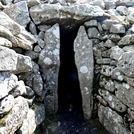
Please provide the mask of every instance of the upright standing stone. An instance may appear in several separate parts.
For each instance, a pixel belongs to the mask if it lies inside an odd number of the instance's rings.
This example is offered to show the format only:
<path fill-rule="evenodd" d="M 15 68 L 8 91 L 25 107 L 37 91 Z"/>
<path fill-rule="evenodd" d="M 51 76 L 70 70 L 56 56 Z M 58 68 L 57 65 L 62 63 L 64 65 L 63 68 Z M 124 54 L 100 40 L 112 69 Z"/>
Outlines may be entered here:
<path fill-rule="evenodd" d="M 56 113 L 58 108 L 58 97 L 57 93 L 58 81 L 58 77 L 60 62 L 59 58 L 60 40 L 59 25 L 57 24 L 56 24 L 50 28 L 50 29 L 46 31 L 45 36 L 46 45 L 42 51 L 41 52 L 39 56 L 39 64 L 41 67 L 43 71 L 43 78 L 45 81 L 44 87 L 45 87 L 46 92 L 45 103 L 47 112 L 52 113 Z"/>
<path fill-rule="evenodd" d="M 82 26 L 81 26 L 78 32 L 78 34 L 74 42 L 75 60 L 76 65 L 78 70 L 78 74 L 79 78 L 81 91 L 82 97 L 83 108 L 84 116 L 87 120 L 88 119 L 91 117 L 91 113 L 93 108 L 93 97 L 92 93 L 93 87 L 93 72 L 94 68 L 93 51 L 92 42 L 93 41 L 89 40 L 84 27 Z"/>

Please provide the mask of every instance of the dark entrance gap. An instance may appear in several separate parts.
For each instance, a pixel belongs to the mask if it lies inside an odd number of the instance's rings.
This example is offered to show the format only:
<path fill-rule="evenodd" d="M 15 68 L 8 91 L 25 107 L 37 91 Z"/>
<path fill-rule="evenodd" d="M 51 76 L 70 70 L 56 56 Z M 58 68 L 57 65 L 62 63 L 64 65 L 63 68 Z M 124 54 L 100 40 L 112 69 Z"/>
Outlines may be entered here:
<path fill-rule="evenodd" d="M 67 111 L 75 110 L 76 111 L 82 112 L 82 98 L 80 90 L 80 86 L 78 77 L 77 68 L 76 69 L 74 54 L 75 56 L 73 45 L 75 39 L 78 31 L 78 28 L 76 28 L 72 30 L 66 30 L 61 27 L 60 32 L 60 45 L 61 43 L 60 50 L 60 62 L 61 62 L 59 71 L 58 88 L 58 103 L 59 107 L 58 111 L 59 113 Z"/>

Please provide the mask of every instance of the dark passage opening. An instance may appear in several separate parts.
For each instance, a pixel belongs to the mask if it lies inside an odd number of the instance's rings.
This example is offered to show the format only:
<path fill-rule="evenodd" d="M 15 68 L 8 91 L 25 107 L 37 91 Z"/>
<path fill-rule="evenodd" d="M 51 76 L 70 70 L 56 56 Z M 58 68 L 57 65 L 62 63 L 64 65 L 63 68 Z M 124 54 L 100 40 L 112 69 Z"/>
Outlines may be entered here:
<path fill-rule="evenodd" d="M 80 90 L 80 86 L 78 77 L 77 68 L 76 68 L 74 55 L 75 55 L 73 46 L 74 40 L 76 37 L 78 30 L 78 28 L 77 28 L 73 30 L 65 30 L 61 28 L 60 33 L 61 44 L 60 49 L 60 61 L 61 63 L 59 71 L 58 91 L 58 98 L 59 110 L 58 108 L 59 113 L 63 112 L 72 111 L 82 112 L 82 98 Z"/>

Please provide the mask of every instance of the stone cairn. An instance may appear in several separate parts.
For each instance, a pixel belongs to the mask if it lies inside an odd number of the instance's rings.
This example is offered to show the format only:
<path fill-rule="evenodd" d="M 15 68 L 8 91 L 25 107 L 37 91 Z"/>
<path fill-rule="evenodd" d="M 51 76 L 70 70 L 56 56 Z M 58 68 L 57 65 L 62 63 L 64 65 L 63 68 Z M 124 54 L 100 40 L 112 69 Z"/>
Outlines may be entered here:
<path fill-rule="evenodd" d="M 36 129 L 45 119 L 45 111 L 49 113 L 56 113 L 58 108 L 58 97 L 57 93 L 58 81 L 58 75 L 60 63 L 59 57 L 60 41 L 60 26 L 70 30 L 78 26 L 80 27 L 76 38 L 74 42 L 75 60 L 77 65 L 83 103 L 83 109 L 85 118 L 90 119 L 93 108 L 93 98 L 98 98 L 98 114 L 99 120 L 104 127 L 108 130 L 110 134 L 130 134 L 134 133 L 134 49 L 134 0 L 45 0 L 0 0 L 0 134 L 33 134 Z M 97 83 L 93 84 L 93 79 L 99 81 L 99 86 L 95 89 Z"/>

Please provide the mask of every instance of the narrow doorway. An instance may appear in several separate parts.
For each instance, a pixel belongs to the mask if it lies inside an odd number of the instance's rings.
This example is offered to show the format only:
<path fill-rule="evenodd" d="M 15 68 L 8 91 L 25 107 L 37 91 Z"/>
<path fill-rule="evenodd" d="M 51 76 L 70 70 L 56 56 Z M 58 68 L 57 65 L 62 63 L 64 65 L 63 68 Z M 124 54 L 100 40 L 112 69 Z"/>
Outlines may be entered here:
<path fill-rule="evenodd" d="M 59 71 L 58 88 L 58 104 L 59 110 L 58 108 L 59 113 L 62 112 L 73 111 L 73 110 L 82 112 L 82 98 L 80 90 L 79 78 L 78 77 L 77 68 L 75 64 L 74 54 L 75 56 L 73 45 L 74 40 L 76 37 L 78 30 L 78 28 L 77 28 L 73 30 L 66 30 L 61 28 L 60 33 L 60 45 L 61 43 L 60 50 L 60 67 Z"/>

